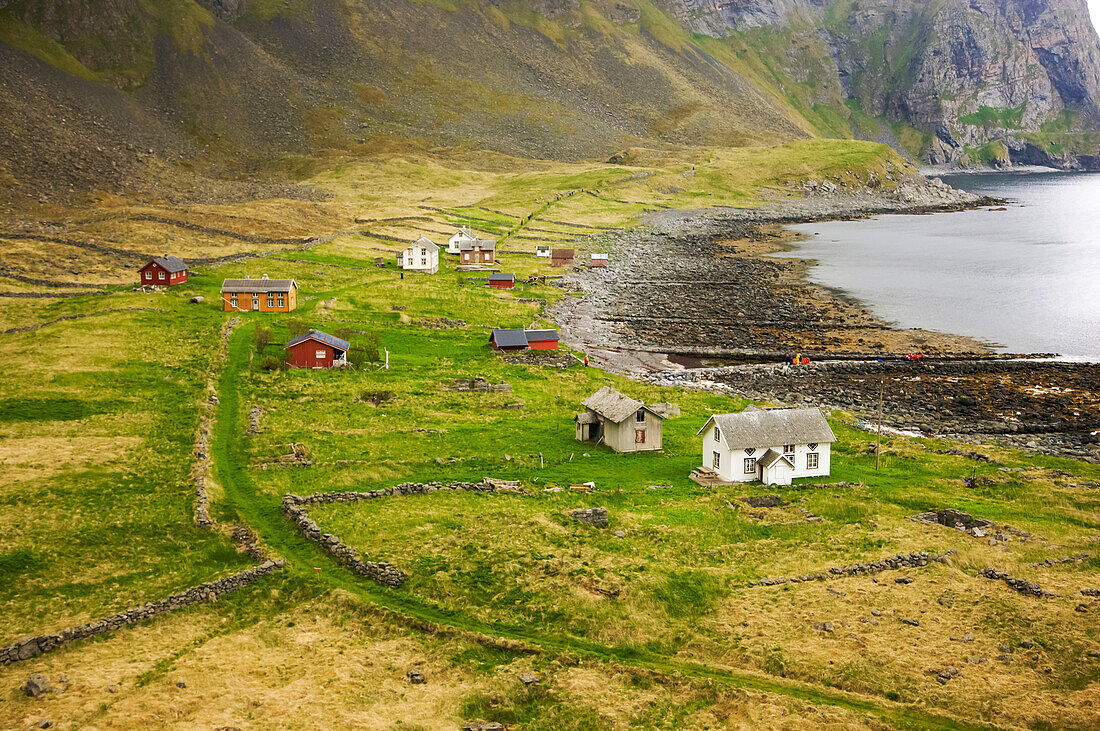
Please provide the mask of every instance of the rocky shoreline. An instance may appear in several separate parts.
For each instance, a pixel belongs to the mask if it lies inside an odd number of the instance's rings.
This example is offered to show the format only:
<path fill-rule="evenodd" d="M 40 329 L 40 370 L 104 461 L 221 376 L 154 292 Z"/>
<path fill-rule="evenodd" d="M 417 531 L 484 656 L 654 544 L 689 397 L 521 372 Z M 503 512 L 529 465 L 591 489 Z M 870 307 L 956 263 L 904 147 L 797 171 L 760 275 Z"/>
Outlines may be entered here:
<path fill-rule="evenodd" d="M 758 208 L 650 212 L 644 228 L 604 234 L 589 242 L 613 253 L 608 269 L 573 271 L 561 285 L 586 296 L 563 298 L 551 311 L 566 343 L 587 353 L 594 365 L 666 385 L 702 388 L 777 403 L 828 405 L 866 415 L 875 413 L 882 384 L 885 420 L 898 429 L 978 442 L 989 441 L 1092 461 L 1100 460 L 1100 364 L 1041 361 L 1035 356 L 997 355 L 988 344 L 960 336 L 890 326 L 863 308 L 805 280 L 805 262 L 766 255 L 781 251 L 792 238 L 781 224 L 858 218 L 885 213 L 937 212 L 1001 205 L 1004 201 L 982 198 L 935 181 L 905 184 L 889 192 L 876 190 L 838 191 L 809 180 L 802 198 L 772 201 Z M 786 367 L 783 356 L 798 351 L 814 361 L 807 367 Z M 916 351 L 928 355 L 916 363 L 902 357 Z"/>

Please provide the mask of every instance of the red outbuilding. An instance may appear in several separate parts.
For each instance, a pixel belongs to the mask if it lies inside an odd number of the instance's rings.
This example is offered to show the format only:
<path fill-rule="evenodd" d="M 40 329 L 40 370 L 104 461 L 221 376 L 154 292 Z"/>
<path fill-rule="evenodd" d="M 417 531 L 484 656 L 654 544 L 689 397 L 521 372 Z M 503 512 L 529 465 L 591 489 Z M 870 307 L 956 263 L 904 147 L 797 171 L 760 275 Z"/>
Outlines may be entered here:
<path fill-rule="evenodd" d="M 328 368 L 346 364 L 346 355 L 350 346 L 348 342 L 322 332 L 312 329 L 307 332 L 291 339 L 286 344 L 288 363 L 290 367 L 301 368 Z"/>
<path fill-rule="evenodd" d="M 494 328 L 490 338 L 490 345 L 495 350 L 514 351 L 532 349 L 541 350 L 556 350 L 558 346 L 558 331 L 553 329 L 543 330 L 526 330 L 519 328 L 508 329 Z"/>
<path fill-rule="evenodd" d="M 492 272 L 489 277 L 489 286 L 498 289 L 512 289 L 515 285 L 515 275 L 510 273 Z"/>
<path fill-rule="evenodd" d="M 187 265 L 179 258 L 172 256 L 156 257 L 139 270 L 140 284 L 148 286 L 166 287 L 188 281 L 189 272 Z"/>
<path fill-rule="evenodd" d="M 542 330 L 526 331 L 529 348 L 539 350 L 556 350 L 558 347 L 558 332 L 554 329 Z"/>

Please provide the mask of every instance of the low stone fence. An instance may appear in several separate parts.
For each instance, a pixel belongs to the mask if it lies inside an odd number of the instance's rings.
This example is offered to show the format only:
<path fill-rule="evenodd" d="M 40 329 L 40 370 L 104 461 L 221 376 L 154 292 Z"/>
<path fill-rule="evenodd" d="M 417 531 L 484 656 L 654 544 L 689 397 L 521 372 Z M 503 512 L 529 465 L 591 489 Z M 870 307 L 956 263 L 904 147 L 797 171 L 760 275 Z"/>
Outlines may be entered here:
<path fill-rule="evenodd" d="M 220 368 L 228 357 L 228 345 L 233 329 L 240 324 L 242 318 L 234 316 L 228 319 L 222 328 L 222 335 L 215 361 L 210 370 L 208 391 L 209 395 L 204 405 L 204 411 L 196 435 L 194 453 L 196 460 L 192 470 L 196 501 L 194 509 L 194 520 L 199 527 L 210 528 L 215 524 L 209 514 L 209 500 L 206 487 L 206 480 L 211 468 L 211 460 L 210 447 L 218 398 L 216 388 Z"/>
<path fill-rule="evenodd" d="M 284 513 L 295 525 L 306 539 L 320 544 L 323 549 L 351 570 L 384 586 L 397 587 L 404 583 L 407 575 L 402 570 L 387 563 L 363 561 L 353 548 L 343 543 L 335 535 L 323 532 L 303 506 L 315 504 L 347 503 L 386 497 L 423 494 L 428 494 L 439 491 L 466 491 L 487 492 L 510 491 L 514 490 L 487 479 L 481 483 L 456 482 L 445 485 L 441 483 L 404 483 L 394 486 L 366 492 L 341 492 L 317 493 L 307 496 L 285 495 L 282 504 Z"/>
<path fill-rule="evenodd" d="M 177 594 L 88 623 L 68 628 L 57 633 L 23 638 L 8 646 L 0 648 L 0 666 L 31 658 L 69 643 L 115 630 L 169 612 L 200 603 L 214 601 L 220 596 L 237 591 L 253 583 L 263 576 L 285 567 L 286 561 L 280 559 L 270 561 L 218 580 L 197 585 Z"/>
<path fill-rule="evenodd" d="M 850 576 L 864 574 L 875 574 L 888 570 L 923 567 L 933 563 L 945 563 L 951 553 L 939 554 L 927 552 L 914 552 L 909 554 L 900 554 L 871 562 L 859 563 L 842 567 L 833 567 L 822 572 L 796 577 L 772 579 L 768 578 L 749 582 L 749 586 L 771 586 L 784 584 L 823 580 L 831 576 Z"/>
<path fill-rule="evenodd" d="M 977 574 L 977 575 L 993 580 L 999 580 L 1004 582 L 1011 588 L 1021 594 L 1038 597 L 1050 597 L 1055 595 L 1041 588 L 1038 584 L 1022 579 L 1018 579 L 1007 573 L 1000 572 L 990 566 Z"/>

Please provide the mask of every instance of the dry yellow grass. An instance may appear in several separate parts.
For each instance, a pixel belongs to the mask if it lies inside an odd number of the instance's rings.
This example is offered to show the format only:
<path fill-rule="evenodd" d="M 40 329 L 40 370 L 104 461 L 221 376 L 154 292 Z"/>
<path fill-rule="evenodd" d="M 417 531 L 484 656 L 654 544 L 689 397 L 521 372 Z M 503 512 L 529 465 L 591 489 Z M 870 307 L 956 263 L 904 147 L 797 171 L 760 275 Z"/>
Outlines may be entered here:
<path fill-rule="evenodd" d="M 35 700 L 14 692 L 0 695 L 0 727 L 19 728 L 49 717 L 56 729 L 187 729 L 232 726 L 251 729 L 361 728 L 381 731 L 396 728 L 453 731 L 465 720 L 462 707 L 473 696 L 505 702 L 525 692 L 517 674 L 536 670 L 545 679 L 534 689 L 578 709 L 595 711 L 605 729 L 628 729 L 641 717 L 658 723 L 662 708 L 696 707 L 677 727 L 685 729 L 744 728 L 876 728 L 854 714 L 760 693 L 717 688 L 705 682 L 665 678 L 597 664 L 569 665 L 522 655 L 487 670 L 455 661 L 477 648 L 462 638 L 415 634 L 392 624 L 338 592 L 285 611 L 265 613 L 265 602 L 276 600 L 271 590 L 257 590 L 255 614 L 241 629 L 222 630 L 231 612 L 216 605 L 202 607 L 119 632 L 107 642 L 82 643 L 20 665 L 0 669 L 0 687 L 16 687 L 32 672 L 41 672 L 56 682 L 63 673 L 72 684 L 67 690 Z M 416 667 L 428 682 L 413 686 L 405 674 Z"/>

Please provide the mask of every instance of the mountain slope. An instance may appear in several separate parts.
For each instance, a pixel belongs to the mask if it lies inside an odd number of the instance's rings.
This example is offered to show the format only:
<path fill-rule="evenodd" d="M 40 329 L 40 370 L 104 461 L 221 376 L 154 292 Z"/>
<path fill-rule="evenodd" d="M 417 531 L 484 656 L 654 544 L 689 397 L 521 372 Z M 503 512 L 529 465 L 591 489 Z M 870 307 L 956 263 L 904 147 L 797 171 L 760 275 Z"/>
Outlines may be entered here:
<path fill-rule="evenodd" d="M 268 194 L 312 197 L 314 192 L 284 185 L 345 156 L 446 149 L 490 149 L 522 157 L 567 160 L 607 157 L 630 146 L 771 144 L 809 136 L 872 139 L 931 161 L 1039 162 L 1065 167 L 1099 166 L 1100 45 L 1079 0 L 660 0 L 660 7 L 647 0 L 172 0 L 0 0 L 0 198 L 63 201 L 98 193 L 209 200 Z"/>
<path fill-rule="evenodd" d="M 834 0 L 764 0 L 752 3 L 721 0 L 666 0 L 669 11 L 694 31 L 720 37 L 741 56 L 760 59 L 781 89 L 834 134 L 878 138 L 902 146 L 932 162 L 969 161 L 1043 163 L 1060 167 L 1095 166 L 1100 118 L 1100 43 L 1083 0 Z M 894 133 L 904 138 L 894 143 Z"/>
<path fill-rule="evenodd" d="M 28 194 L 55 195 L 58 176 L 76 189 L 112 188 L 116 168 L 134 182 L 159 178 L 181 186 L 183 173 L 237 177 L 291 168 L 331 155 L 447 145 L 491 149 L 526 157 L 565 159 L 608 156 L 623 147 L 644 142 L 727 145 L 774 143 L 811 135 L 813 130 L 780 95 L 763 90 L 691 44 L 686 32 L 651 6 L 584 4 L 551 18 L 553 10 L 513 2 L 504 6 L 471 4 L 452 9 L 401 0 L 365 3 L 336 0 L 234 3 L 217 0 L 202 8 L 189 0 L 174 0 L 175 11 L 144 0 L 101 0 L 85 13 L 69 0 L 15 1 L 0 12 L 0 58 L 15 72 L 0 85 L 0 116 L 17 122 L 0 127 L 3 149 L 12 151 L 0 163 Z M 75 147 L 108 158 L 73 169 L 60 154 Z M 190 20 L 176 25 L 168 21 L 173 11 Z M 65 121 L 53 130 L 43 117 Z M 126 153 L 131 142 L 145 156 Z M 118 28 L 135 29 L 120 39 Z"/>

